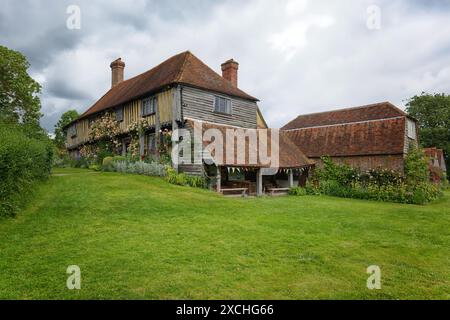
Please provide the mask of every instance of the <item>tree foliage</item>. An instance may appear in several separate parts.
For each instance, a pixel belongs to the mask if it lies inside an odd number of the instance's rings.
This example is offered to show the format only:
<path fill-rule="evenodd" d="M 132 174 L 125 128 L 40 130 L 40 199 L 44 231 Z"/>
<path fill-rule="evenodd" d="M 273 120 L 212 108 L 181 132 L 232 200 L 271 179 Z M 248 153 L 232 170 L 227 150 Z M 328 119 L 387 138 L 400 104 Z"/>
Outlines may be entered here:
<path fill-rule="evenodd" d="M 27 70 L 30 66 L 24 55 L 19 52 L 11 50 L 3 46 L 0 46 L 0 122 L 15 124 L 20 123 L 37 128 L 39 127 L 39 120 L 41 116 L 40 109 L 41 106 L 39 96 L 42 87 L 28 75 Z"/>
<path fill-rule="evenodd" d="M 64 148 L 65 144 L 66 136 L 66 129 L 64 129 L 64 127 L 74 120 L 78 118 L 79 116 L 78 112 L 75 110 L 69 110 L 62 114 L 62 115 L 60 119 L 55 126 L 55 145 L 60 149 Z"/>
<path fill-rule="evenodd" d="M 450 95 L 442 94 L 430 94 L 423 92 L 421 95 L 412 97 L 408 101 L 406 110 L 408 114 L 415 118 L 419 121 L 420 129 L 419 136 L 421 145 L 424 147 L 436 147 L 444 150 L 447 169 L 450 168 Z"/>

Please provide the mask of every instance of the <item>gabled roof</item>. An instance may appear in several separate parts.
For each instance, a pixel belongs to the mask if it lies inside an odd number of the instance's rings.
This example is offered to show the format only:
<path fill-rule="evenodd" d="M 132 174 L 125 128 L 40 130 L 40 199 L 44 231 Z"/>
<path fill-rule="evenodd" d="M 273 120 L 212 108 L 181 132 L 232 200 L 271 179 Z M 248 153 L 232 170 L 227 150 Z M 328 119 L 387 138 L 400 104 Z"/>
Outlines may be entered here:
<path fill-rule="evenodd" d="M 101 111 L 117 106 L 174 84 L 184 84 L 221 93 L 240 98 L 254 101 L 258 100 L 232 85 L 229 81 L 223 78 L 190 52 L 185 51 L 170 58 L 153 68 L 139 75 L 124 81 L 113 87 L 86 111 L 81 115 L 79 119 L 83 118 Z"/>
<path fill-rule="evenodd" d="M 247 138 L 245 141 L 245 149 L 246 155 L 243 163 L 238 162 L 237 152 L 238 144 L 235 137 L 234 146 L 234 150 L 227 150 L 226 145 L 227 147 L 227 129 L 242 129 L 246 131 L 253 131 L 258 135 L 258 130 L 263 134 L 267 135 L 267 155 L 270 157 L 272 153 L 271 136 L 273 129 L 255 129 L 241 128 L 224 125 L 208 122 L 189 119 L 187 121 L 187 125 L 192 128 L 196 123 L 202 125 L 202 135 L 209 129 L 215 129 L 220 131 L 224 140 L 223 143 L 223 148 L 222 159 L 215 159 L 215 154 L 211 155 L 215 163 L 219 162 L 219 165 L 235 167 L 269 167 L 263 163 L 262 164 L 258 156 L 257 163 L 251 163 L 249 159 L 249 154 L 258 154 L 259 143 L 255 146 L 250 144 Z M 300 168 L 314 165 L 314 162 L 308 159 L 300 149 L 289 138 L 286 132 L 279 130 L 278 149 L 279 162 L 278 167 L 281 168 Z M 203 141 L 203 147 L 206 148 L 212 141 Z M 227 155 L 229 152 L 232 152 L 232 156 Z M 229 163 L 229 158 L 234 159 Z"/>
<path fill-rule="evenodd" d="M 284 130 L 288 130 L 321 126 L 349 123 L 392 118 L 408 116 L 405 112 L 401 110 L 388 101 L 379 103 L 361 106 L 330 111 L 301 115 L 281 128 Z"/>
<path fill-rule="evenodd" d="M 325 126 L 311 127 L 294 130 L 288 130 L 284 131 L 287 135 L 308 157 L 315 158 L 323 156 L 351 156 L 374 155 L 394 155 L 403 154 L 404 150 L 405 136 L 405 117 L 394 118 Z"/>

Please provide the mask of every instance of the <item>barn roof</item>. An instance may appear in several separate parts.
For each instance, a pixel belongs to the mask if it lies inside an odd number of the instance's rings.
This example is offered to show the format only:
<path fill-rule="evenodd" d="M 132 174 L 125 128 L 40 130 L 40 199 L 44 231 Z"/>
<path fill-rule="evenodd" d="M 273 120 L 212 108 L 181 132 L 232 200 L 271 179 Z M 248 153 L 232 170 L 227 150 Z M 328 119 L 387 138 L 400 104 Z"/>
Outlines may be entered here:
<path fill-rule="evenodd" d="M 315 158 L 323 156 L 349 156 L 372 155 L 388 155 L 401 154 L 404 152 L 405 134 L 405 117 L 394 118 L 368 121 L 333 125 L 303 128 L 295 130 L 285 130 L 286 135 L 309 157 Z"/>
<path fill-rule="evenodd" d="M 299 116 L 282 127 L 282 129 L 287 130 L 331 125 L 366 121 L 408 116 L 405 112 L 401 110 L 389 102 L 382 102 L 373 104 L 323 112 L 308 114 Z"/>
<path fill-rule="evenodd" d="M 228 81 L 214 71 L 189 51 L 185 51 L 170 58 L 153 68 L 141 74 L 127 80 L 121 82 L 112 88 L 86 111 L 81 115 L 79 119 L 119 105 L 157 91 L 174 84 L 184 84 L 221 93 L 240 98 L 255 101 L 259 101 L 256 98 L 235 87 Z"/>

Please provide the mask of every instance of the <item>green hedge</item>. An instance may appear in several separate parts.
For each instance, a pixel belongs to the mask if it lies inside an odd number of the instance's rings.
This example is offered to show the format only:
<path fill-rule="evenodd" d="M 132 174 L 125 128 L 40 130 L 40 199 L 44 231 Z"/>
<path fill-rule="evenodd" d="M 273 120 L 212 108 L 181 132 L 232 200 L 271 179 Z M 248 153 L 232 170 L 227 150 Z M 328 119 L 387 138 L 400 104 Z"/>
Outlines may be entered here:
<path fill-rule="evenodd" d="M 28 197 L 33 190 L 34 184 L 38 181 L 46 179 L 49 175 L 51 170 L 53 155 L 53 146 L 47 138 L 37 139 L 27 136 L 27 131 L 18 126 L 12 125 L 0 124 L 0 216 L 15 216 L 18 210 L 24 206 Z"/>

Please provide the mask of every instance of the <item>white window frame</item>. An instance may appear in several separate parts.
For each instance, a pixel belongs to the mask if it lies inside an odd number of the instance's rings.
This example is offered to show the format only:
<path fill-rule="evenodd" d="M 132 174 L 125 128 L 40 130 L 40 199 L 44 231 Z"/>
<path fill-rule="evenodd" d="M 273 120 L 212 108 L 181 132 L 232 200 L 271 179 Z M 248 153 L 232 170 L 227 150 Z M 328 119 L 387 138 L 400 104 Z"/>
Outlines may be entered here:
<path fill-rule="evenodd" d="M 407 134 L 408 138 L 416 140 L 415 139 L 417 138 L 416 125 L 414 121 L 410 119 L 407 119 Z"/>
<path fill-rule="evenodd" d="M 232 100 L 229 98 L 222 96 L 216 95 L 214 96 L 213 111 L 216 113 L 218 113 L 230 115 L 232 114 Z M 221 110 L 221 106 L 217 107 L 217 103 L 218 99 L 222 99 L 227 102 L 226 103 L 225 110 Z"/>

